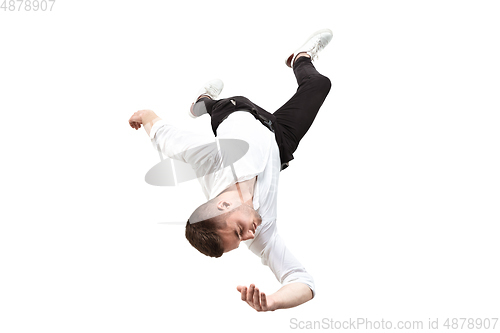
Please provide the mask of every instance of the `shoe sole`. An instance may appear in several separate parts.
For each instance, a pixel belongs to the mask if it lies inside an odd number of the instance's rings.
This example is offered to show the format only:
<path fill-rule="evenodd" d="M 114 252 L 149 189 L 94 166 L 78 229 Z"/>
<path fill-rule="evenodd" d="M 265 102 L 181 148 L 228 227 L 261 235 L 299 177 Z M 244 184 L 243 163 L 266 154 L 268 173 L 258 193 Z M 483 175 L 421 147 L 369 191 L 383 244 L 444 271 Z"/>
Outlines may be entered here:
<path fill-rule="evenodd" d="M 288 57 L 286 61 L 286 65 L 291 68 L 292 68 L 292 65 L 291 64 L 294 58 L 294 56 L 303 46 L 309 42 L 309 40 L 313 38 L 313 37 L 322 33 L 326 33 L 327 32 L 333 35 L 333 32 L 329 29 L 322 29 L 315 32 L 311 35 L 309 37 L 299 48 Z"/>

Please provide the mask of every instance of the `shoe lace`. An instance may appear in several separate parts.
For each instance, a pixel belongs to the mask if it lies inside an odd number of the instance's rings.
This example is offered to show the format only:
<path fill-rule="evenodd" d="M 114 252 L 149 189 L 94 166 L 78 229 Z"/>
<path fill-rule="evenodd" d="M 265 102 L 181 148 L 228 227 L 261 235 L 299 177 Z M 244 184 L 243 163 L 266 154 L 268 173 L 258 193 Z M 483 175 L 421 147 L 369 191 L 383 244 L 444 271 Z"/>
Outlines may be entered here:
<path fill-rule="evenodd" d="M 310 52 L 311 52 L 311 60 L 316 60 L 319 58 L 318 53 L 321 49 L 325 47 L 325 45 L 320 37 L 317 42 L 314 45 L 314 46 Z"/>
<path fill-rule="evenodd" d="M 208 86 L 210 87 L 205 87 L 205 89 L 209 95 L 213 98 L 215 98 L 218 94 L 218 90 L 213 87 L 214 86 Z"/>

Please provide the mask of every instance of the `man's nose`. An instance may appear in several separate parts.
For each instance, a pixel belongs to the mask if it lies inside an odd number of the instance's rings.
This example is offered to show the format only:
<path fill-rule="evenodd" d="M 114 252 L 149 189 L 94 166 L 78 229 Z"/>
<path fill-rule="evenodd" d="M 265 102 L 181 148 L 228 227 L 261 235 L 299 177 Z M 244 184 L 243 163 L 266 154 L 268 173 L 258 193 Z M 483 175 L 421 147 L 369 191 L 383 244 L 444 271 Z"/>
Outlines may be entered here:
<path fill-rule="evenodd" d="M 254 232 L 253 234 L 252 230 L 248 230 L 245 234 L 245 237 L 244 235 L 243 240 L 247 240 L 255 238 L 254 237 Z"/>

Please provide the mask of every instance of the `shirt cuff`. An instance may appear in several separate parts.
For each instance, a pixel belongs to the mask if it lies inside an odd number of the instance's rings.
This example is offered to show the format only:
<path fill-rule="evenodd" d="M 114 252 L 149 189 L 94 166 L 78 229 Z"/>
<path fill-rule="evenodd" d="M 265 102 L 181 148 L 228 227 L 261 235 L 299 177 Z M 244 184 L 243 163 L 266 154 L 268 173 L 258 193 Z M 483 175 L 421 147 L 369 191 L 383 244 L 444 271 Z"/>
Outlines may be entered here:
<path fill-rule="evenodd" d="M 165 120 L 161 119 L 154 123 L 152 127 L 151 126 L 150 134 L 150 138 L 152 141 L 155 137 L 156 133 L 158 130 L 158 129 L 167 124 Z"/>
<path fill-rule="evenodd" d="M 287 284 L 299 282 L 304 284 L 308 286 L 312 292 L 313 296 L 312 295 L 313 299 L 316 294 L 314 281 L 311 275 L 306 272 L 298 272 L 291 274 L 285 278 L 282 284 L 283 285 L 287 285 Z"/>

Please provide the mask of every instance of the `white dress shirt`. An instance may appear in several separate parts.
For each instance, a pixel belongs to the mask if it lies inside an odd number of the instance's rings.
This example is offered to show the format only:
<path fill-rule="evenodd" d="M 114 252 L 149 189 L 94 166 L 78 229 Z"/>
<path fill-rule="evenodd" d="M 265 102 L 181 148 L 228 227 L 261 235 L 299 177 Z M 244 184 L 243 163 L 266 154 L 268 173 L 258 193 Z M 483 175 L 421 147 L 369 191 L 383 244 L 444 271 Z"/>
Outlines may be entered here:
<path fill-rule="evenodd" d="M 277 215 L 277 191 L 281 165 L 278 147 L 273 133 L 259 122 L 253 115 L 245 111 L 236 111 L 223 121 L 217 129 L 217 139 L 237 139 L 246 141 L 249 145 L 248 152 L 241 158 L 233 164 L 236 176 L 230 167 L 221 167 L 221 151 L 213 143 L 215 138 L 208 136 L 200 135 L 174 127 L 163 120 L 157 121 L 151 128 L 150 135 L 153 145 L 160 148 L 162 153 L 171 158 L 178 159 L 191 165 L 197 176 L 207 200 L 214 198 L 231 185 L 257 177 L 254 190 L 253 203 L 254 208 L 262 218 L 262 223 L 256 230 L 254 238 L 250 240 L 244 241 L 250 250 L 261 258 L 262 263 L 268 266 L 282 285 L 294 282 L 301 282 L 309 286 L 314 296 L 315 292 L 314 282 L 312 277 L 286 247 L 284 241 L 278 234 L 276 225 Z"/>

